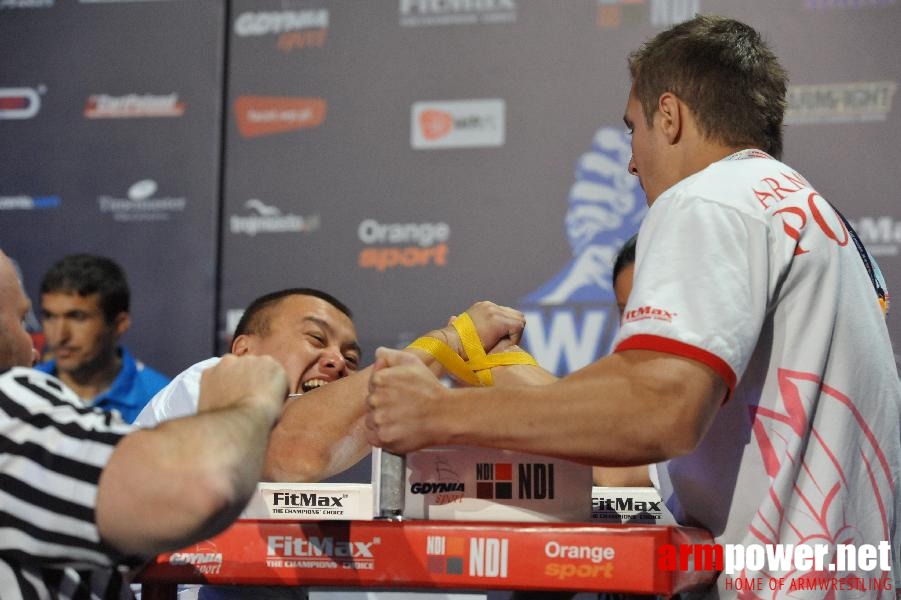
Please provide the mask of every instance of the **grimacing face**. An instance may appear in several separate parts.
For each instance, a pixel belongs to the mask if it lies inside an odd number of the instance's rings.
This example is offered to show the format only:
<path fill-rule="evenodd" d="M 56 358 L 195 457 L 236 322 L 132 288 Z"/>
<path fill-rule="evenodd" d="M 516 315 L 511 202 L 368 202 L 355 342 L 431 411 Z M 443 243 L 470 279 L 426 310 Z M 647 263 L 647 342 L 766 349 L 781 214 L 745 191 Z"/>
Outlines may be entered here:
<path fill-rule="evenodd" d="M 350 318 L 327 301 L 314 296 L 300 295 L 290 295 L 267 309 L 269 321 L 268 331 L 265 335 L 249 334 L 238 336 L 233 343 L 232 348 L 235 354 L 271 355 L 285 368 L 288 375 L 291 393 L 304 393 L 353 373 L 359 368 L 360 354 L 354 324 Z"/>

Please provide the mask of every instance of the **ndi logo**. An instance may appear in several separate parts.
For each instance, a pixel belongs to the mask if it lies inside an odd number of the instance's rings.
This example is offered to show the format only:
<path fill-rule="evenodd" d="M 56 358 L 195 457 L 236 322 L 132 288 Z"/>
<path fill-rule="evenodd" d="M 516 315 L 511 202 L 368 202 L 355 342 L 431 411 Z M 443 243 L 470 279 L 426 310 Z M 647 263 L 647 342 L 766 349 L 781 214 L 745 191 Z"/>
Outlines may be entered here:
<path fill-rule="evenodd" d="M 517 468 L 517 499 L 554 500 L 555 494 L 554 463 L 518 463 Z M 482 499 L 512 499 L 514 486 L 513 463 L 476 463 L 476 476 L 477 484 L 476 497 Z"/>
<path fill-rule="evenodd" d="M 576 169 L 576 179 L 569 191 L 569 207 L 564 221 L 573 256 L 569 263 L 553 278 L 522 299 L 520 308 L 528 319 L 522 343 L 542 366 L 558 375 L 562 375 L 587 365 L 608 352 L 618 327 L 618 313 L 611 280 L 612 264 L 620 248 L 636 231 L 646 211 L 646 201 L 637 178 L 628 173 L 628 162 L 631 156 L 630 138 L 620 128 L 602 127 L 595 133 L 591 149 L 580 157 Z"/>

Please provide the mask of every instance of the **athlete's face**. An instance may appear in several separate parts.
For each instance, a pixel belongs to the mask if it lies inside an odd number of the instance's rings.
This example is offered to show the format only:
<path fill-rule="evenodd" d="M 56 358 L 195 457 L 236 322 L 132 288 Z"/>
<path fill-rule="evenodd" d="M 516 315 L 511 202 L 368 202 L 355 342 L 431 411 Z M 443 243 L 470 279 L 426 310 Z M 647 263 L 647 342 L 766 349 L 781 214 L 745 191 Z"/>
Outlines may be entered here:
<path fill-rule="evenodd" d="M 36 358 L 31 338 L 25 328 L 25 319 L 30 307 L 30 302 L 23 291 L 11 260 L 0 250 L 0 369 L 6 369 L 15 366 L 31 366 Z"/>
<path fill-rule="evenodd" d="M 57 363 L 57 372 L 62 373 L 89 373 L 105 368 L 115 355 L 115 350 L 118 340 L 128 327 L 129 321 L 128 313 L 121 312 L 111 322 L 107 321 L 100 303 L 100 297 L 98 293 L 89 294 L 85 296 L 75 293 L 54 292 L 42 294 L 41 299 L 42 326 L 49 349 Z"/>
<path fill-rule="evenodd" d="M 629 172 L 638 177 L 641 186 L 645 193 L 649 207 L 657 197 L 674 183 L 668 180 L 665 162 L 660 155 L 661 148 L 665 148 L 665 142 L 657 126 L 660 113 L 655 113 L 652 127 L 648 125 L 642 106 L 635 93 L 634 86 L 630 92 L 624 116 L 624 121 L 631 136 L 632 155 L 628 166 Z"/>
<path fill-rule="evenodd" d="M 271 355 L 286 369 L 291 387 L 291 393 L 301 393 L 309 391 L 355 372 L 359 368 L 360 350 L 357 342 L 355 328 L 350 318 L 331 304 L 315 296 L 293 295 L 284 298 L 268 309 L 269 324 L 264 335 L 252 334 L 237 336 L 232 347 L 235 354 Z"/>

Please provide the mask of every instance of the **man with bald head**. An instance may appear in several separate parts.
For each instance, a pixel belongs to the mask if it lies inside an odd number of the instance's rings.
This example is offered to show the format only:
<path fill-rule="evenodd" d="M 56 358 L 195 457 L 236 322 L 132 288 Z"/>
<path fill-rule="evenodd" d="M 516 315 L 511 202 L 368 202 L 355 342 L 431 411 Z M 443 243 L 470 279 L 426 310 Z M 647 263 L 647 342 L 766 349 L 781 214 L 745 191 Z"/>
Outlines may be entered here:
<path fill-rule="evenodd" d="M 103 599 L 132 597 L 125 580 L 127 573 L 155 555 L 205 539 L 226 528 L 246 504 L 260 475 L 268 437 L 289 387 L 283 369 L 271 357 L 226 357 L 202 376 L 197 416 L 174 420 L 152 430 L 135 430 L 117 413 L 84 406 L 75 393 L 54 376 L 32 369 L 36 354 L 23 324 L 30 305 L 10 259 L 0 250 L 0 444 L 3 448 L 0 476 L 4 482 L 0 496 L 5 532 L 0 542 L 0 587 L 4 598 L 37 597 Z M 172 485 L 159 486 L 161 479 Z"/>

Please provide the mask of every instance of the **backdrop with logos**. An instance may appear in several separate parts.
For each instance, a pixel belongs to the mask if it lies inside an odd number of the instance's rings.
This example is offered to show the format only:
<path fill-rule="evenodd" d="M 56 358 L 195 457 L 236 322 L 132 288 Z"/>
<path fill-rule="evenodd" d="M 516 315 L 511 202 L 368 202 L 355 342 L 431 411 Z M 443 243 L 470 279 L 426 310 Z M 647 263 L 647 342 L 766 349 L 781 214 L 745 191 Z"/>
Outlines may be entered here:
<path fill-rule="evenodd" d="M 847 215 L 878 260 L 892 288 L 901 286 L 901 209 L 896 202 L 901 121 L 894 97 L 901 74 L 901 4 L 896 0 L 421 0 L 208 0 L 116 1 L 0 0 L 0 246 L 17 260 L 34 303 L 42 271 L 66 252 L 104 252 L 126 266 L 134 291 L 133 325 L 126 342 L 147 362 L 170 374 L 225 348 L 243 307 L 257 295 L 285 287 L 308 286 L 331 291 L 353 309 L 367 363 L 377 345 L 400 346 L 482 298 L 517 307 L 529 316 L 525 345 L 545 367 L 561 374 L 583 366 L 608 351 L 618 320 L 609 279 L 613 255 L 638 226 L 646 206 L 636 179 L 625 172 L 631 149 L 621 120 L 628 90 L 627 54 L 655 33 L 698 12 L 724 14 L 744 20 L 764 32 L 791 74 L 784 158 Z M 892 336 L 901 340 L 901 320 L 890 314 Z"/>

